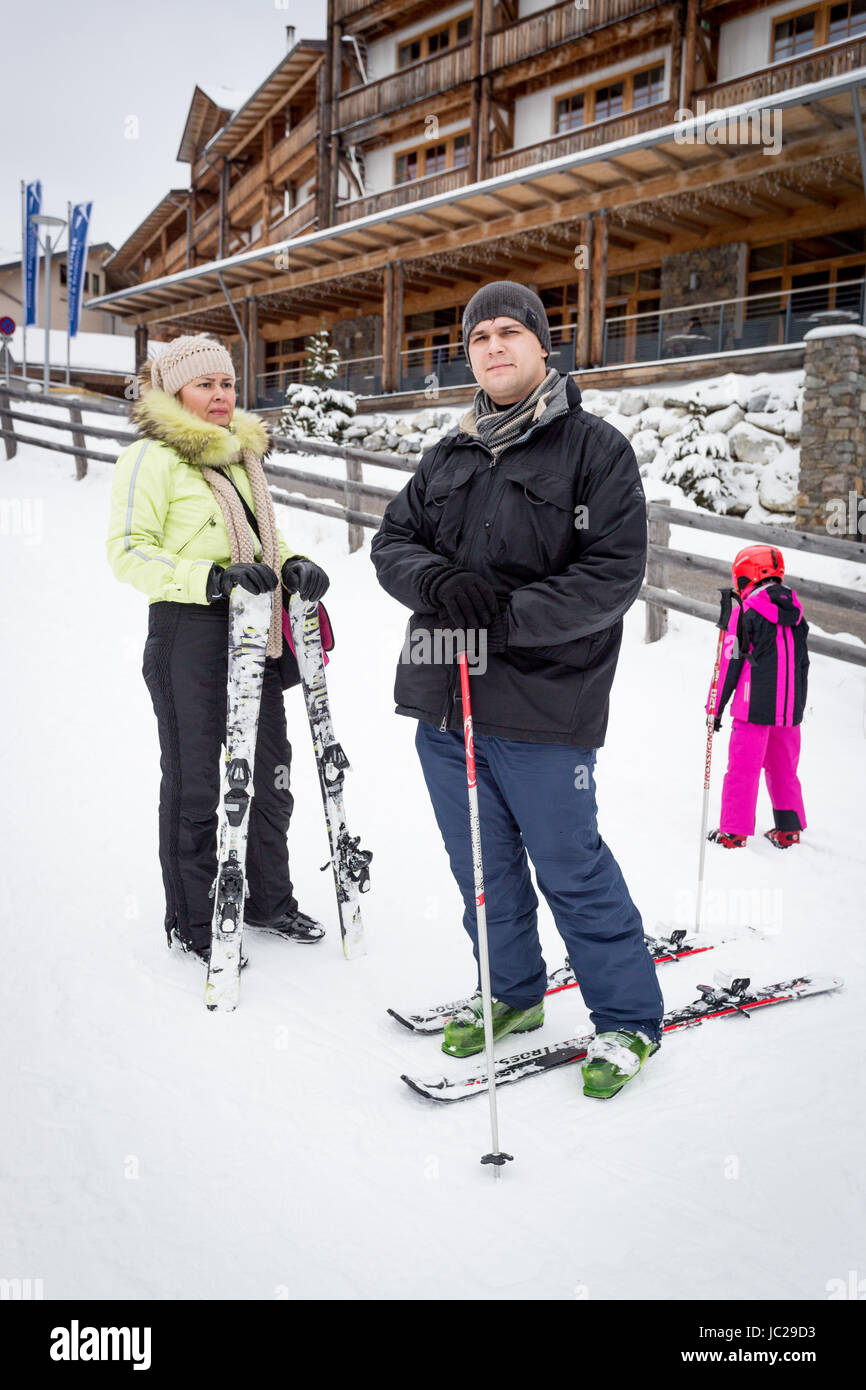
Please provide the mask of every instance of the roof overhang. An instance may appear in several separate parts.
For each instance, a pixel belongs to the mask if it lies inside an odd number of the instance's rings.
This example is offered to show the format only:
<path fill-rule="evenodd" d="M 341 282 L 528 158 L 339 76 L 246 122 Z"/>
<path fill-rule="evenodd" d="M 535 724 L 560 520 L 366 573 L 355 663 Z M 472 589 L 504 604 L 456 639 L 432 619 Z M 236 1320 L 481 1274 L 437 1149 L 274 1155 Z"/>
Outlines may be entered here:
<path fill-rule="evenodd" d="M 325 40 L 302 39 L 294 46 L 224 126 L 209 139 L 202 152 L 210 159 L 218 155 L 232 156 L 256 132 L 269 115 L 273 113 L 315 74 L 324 58 L 327 45 Z"/>
<path fill-rule="evenodd" d="M 833 155 L 860 149 L 861 173 L 866 165 L 858 93 L 866 84 L 866 66 L 849 73 L 703 114 L 650 131 L 586 149 L 402 205 L 382 209 L 362 217 L 139 284 L 88 301 L 85 308 L 106 308 L 147 322 L 202 312 L 225 302 L 224 295 L 238 301 L 380 268 L 397 258 L 411 262 L 439 249 L 485 242 L 514 230 L 526 232 L 600 212 L 647 203 L 659 197 L 753 177 L 792 164 L 819 164 Z M 762 122 L 764 112 L 770 119 L 778 112 L 783 137 L 774 160 L 767 145 L 751 142 L 732 153 L 729 143 L 705 139 L 722 125 Z"/>
<path fill-rule="evenodd" d="M 106 267 L 110 266 L 113 270 L 119 270 L 134 261 L 140 252 L 164 226 L 179 206 L 185 209 L 189 203 L 190 193 L 189 189 L 171 189 L 155 206 L 130 236 L 104 263 Z"/>

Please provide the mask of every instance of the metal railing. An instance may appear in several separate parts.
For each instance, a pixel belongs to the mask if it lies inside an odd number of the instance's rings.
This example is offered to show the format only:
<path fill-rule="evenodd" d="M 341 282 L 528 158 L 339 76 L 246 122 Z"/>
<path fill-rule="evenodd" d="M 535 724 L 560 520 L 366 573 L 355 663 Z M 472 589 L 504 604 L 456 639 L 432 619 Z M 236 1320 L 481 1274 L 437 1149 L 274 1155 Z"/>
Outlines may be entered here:
<path fill-rule="evenodd" d="M 808 331 L 824 323 L 866 323 L 866 281 L 861 278 L 751 294 L 736 298 L 606 318 L 604 329 L 602 366 L 608 366 L 706 354 L 719 354 L 800 342 Z"/>

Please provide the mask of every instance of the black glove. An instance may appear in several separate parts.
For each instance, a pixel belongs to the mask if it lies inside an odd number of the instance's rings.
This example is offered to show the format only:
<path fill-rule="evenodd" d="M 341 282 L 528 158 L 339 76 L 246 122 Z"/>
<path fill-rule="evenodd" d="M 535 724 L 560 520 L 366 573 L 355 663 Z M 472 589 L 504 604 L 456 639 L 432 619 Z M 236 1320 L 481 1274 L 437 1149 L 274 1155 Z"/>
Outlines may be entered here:
<path fill-rule="evenodd" d="M 721 714 L 714 717 L 713 723 L 713 727 L 715 732 L 720 732 L 722 725 L 722 718 Z"/>
<path fill-rule="evenodd" d="M 282 582 L 288 593 L 297 593 L 298 597 L 305 601 L 319 601 L 328 589 L 330 581 L 324 570 L 306 557 L 294 556 L 286 561 L 282 569 Z"/>
<path fill-rule="evenodd" d="M 240 562 L 224 568 L 214 564 L 209 573 L 206 589 L 206 597 L 211 603 L 228 596 L 234 586 L 239 585 L 251 593 L 258 594 L 274 590 L 278 582 L 276 573 L 269 565 L 258 562 Z"/>
<path fill-rule="evenodd" d="M 484 578 L 472 572 L 449 567 L 436 574 L 427 587 L 426 597 L 436 610 L 455 628 L 470 629 L 487 628 L 499 612 L 499 601 L 496 592 Z"/>
<path fill-rule="evenodd" d="M 740 603 L 741 601 L 738 595 L 731 589 L 720 589 L 720 611 L 716 626 L 722 629 L 727 629 L 731 614 L 734 601 Z"/>

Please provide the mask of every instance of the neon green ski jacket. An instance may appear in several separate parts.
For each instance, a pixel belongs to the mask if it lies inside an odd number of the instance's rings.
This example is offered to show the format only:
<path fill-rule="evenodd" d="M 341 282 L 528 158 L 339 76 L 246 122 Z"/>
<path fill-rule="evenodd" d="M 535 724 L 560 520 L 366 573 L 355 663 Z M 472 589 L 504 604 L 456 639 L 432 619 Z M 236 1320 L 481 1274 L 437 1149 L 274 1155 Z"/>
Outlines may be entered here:
<path fill-rule="evenodd" d="M 220 505 L 200 470 L 203 463 L 224 471 L 231 478 L 251 509 L 255 511 L 249 476 L 240 459 L 240 450 L 247 447 L 261 457 L 268 451 L 269 441 L 264 421 L 252 412 L 236 409 L 228 428 L 203 420 L 166 393 L 154 388 L 143 393 L 130 414 L 142 437 L 126 447 L 117 458 L 112 486 L 107 549 L 108 560 L 116 577 L 147 594 L 151 603 L 162 600 L 206 604 L 206 582 L 212 563 L 226 567 L 231 561 L 228 534 Z M 294 554 L 279 531 L 280 567 Z M 261 560 L 261 543 L 253 536 L 256 560 Z"/>

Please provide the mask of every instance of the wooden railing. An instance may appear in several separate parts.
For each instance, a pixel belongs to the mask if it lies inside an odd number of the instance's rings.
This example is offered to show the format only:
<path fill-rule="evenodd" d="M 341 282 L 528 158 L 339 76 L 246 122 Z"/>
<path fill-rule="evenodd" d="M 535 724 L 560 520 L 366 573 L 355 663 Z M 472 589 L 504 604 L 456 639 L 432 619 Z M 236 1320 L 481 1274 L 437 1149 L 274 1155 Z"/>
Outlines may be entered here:
<path fill-rule="evenodd" d="M 259 161 L 236 181 L 230 189 L 227 202 L 230 217 L 252 196 L 260 194 L 266 180 L 280 181 L 280 171 L 300 152 L 315 141 L 318 125 L 318 111 L 313 110 L 287 135 L 274 146 L 267 167 L 264 160 Z"/>
<path fill-rule="evenodd" d="M 554 47 L 582 34 L 599 29 L 640 12 L 659 7 L 648 0 L 592 0 L 584 7 L 577 7 L 572 0 L 566 1 L 535 13 L 490 33 L 487 38 L 486 51 L 486 69 L 490 71 L 513 64 Z"/>
<path fill-rule="evenodd" d="M 470 181 L 468 168 L 464 166 L 425 178 L 411 181 L 384 191 L 346 202 L 337 206 L 337 223 L 343 223 L 379 210 L 400 206 L 440 193 L 447 192 L 467 185 Z"/>
<path fill-rule="evenodd" d="M 316 198 L 315 194 L 311 194 L 308 198 L 291 210 L 286 216 L 271 224 L 267 234 L 267 244 L 300 234 L 314 224 Z"/>
<path fill-rule="evenodd" d="M 344 129 L 360 122 L 388 112 L 408 107 L 415 103 L 438 95 L 469 80 L 471 73 L 471 43 L 467 42 L 454 47 L 431 59 L 426 59 L 378 80 L 356 88 L 340 96 L 337 105 L 337 129 Z"/>
<path fill-rule="evenodd" d="M 673 122 L 675 102 L 665 101 L 611 120 L 597 122 L 582 128 L 527 146 L 491 157 L 487 173 L 490 177 L 572 153 L 657 129 Z"/>
<path fill-rule="evenodd" d="M 775 544 L 784 549 L 866 564 L 866 544 L 766 523 L 751 523 L 702 511 L 682 510 L 662 501 L 647 503 L 649 538 L 646 583 L 639 596 L 647 603 L 647 641 L 654 641 L 665 634 L 668 608 L 716 623 L 719 605 L 695 599 L 695 577 L 707 576 L 711 591 L 730 584 L 730 566 L 720 559 L 670 548 L 670 525 L 723 535 L 738 543 L 752 541 Z M 360 548 L 364 528 L 378 530 L 385 505 L 399 490 L 363 481 L 364 464 L 412 475 L 417 465 L 399 457 L 313 439 L 281 437 L 276 441 L 276 452 L 307 454 L 345 464 L 345 477 L 279 464 L 269 457 L 264 467 L 274 502 L 327 516 L 348 525 L 350 550 Z M 67 454 L 76 459 L 76 479 L 86 476 L 88 458 L 113 463 L 117 454 L 92 449 L 84 436 L 127 445 L 137 437 L 129 428 L 96 426 L 81 419 L 85 412 L 126 417 L 127 407 L 117 400 L 62 393 L 31 393 L 24 382 L 0 383 L 0 436 L 4 439 L 7 459 L 15 455 L 19 442 Z M 820 626 L 844 632 L 866 631 L 866 595 L 861 591 L 797 578 L 785 571 L 800 596 L 809 601 L 811 618 Z M 809 639 L 812 652 L 866 667 L 866 647 L 812 633 Z M 58 442 L 19 432 L 16 422 L 72 434 L 72 442 Z M 69 419 L 50 419 L 19 409 L 20 405 L 46 405 L 68 409 Z M 289 492 L 280 485 L 299 484 Z M 361 510 L 366 498 L 371 510 Z"/>
<path fill-rule="evenodd" d="M 753 72 L 734 79 L 695 90 L 691 103 L 701 98 L 710 109 L 725 108 L 835 76 L 842 75 L 866 64 L 866 37 L 848 42 L 840 43 L 806 56 L 773 64 L 757 72 Z"/>
<path fill-rule="evenodd" d="M 318 129 L 319 114 L 317 109 L 313 109 L 300 123 L 276 144 L 271 151 L 268 177 L 276 182 L 280 181 L 284 167 L 302 150 L 309 145 L 314 144 Z"/>
<path fill-rule="evenodd" d="M 669 548 L 671 525 L 727 536 L 735 546 L 752 542 L 777 545 L 781 549 L 866 564 L 866 545 L 770 523 L 752 523 L 739 519 L 673 507 L 667 502 L 648 502 L 648 559 L 645 585 L 639 596 L 646 602 L 646 642 L 656 641 L 666 633 L 668 608 L 716 623 L 719 615 L 718 589 L 731 587 L 730 564 L 720 559 Z M 786 581 L 792 584 L 799 596 L 809 602 L 809 617 L 819 626 L 866 637 L 866 595 L 860 590 L 797 578 L 786 565 Z M 810 651 L 866 667 L 866 649 L 812 632 L 809 636 Z M 706 597 L 712 594 L 713 603 L 695 597 L 696 589 Z"/>

